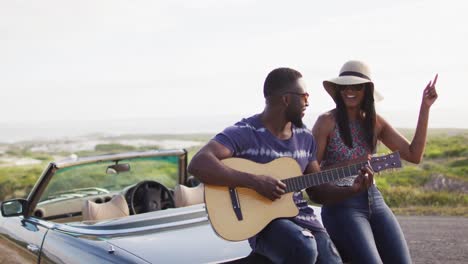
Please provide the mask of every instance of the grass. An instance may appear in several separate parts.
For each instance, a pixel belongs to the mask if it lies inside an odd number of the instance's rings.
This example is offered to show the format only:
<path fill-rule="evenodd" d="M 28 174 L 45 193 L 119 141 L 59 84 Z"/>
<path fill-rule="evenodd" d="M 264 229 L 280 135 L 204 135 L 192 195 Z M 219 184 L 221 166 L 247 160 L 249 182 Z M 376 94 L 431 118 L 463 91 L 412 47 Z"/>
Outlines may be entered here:
<path fill-rule="evenodd" d="M 375 179 L 379 187 L 387 188 L 391 186 L 421 186 L 425 184 L 429 179 L 429 174 L 431 173 L 419 167 L 415 166 L 405 166 L 404 168 L 396 171 L 387 173 L 383 173 L 375 175 Z"/>
<path fill-rule="evenodd" d="M 25 197 L 30 191 L 45 167 L 45 163 L 44 165 L 32 165 L 28 166 L 0 167 L 0 201 L 10 198 L 17 197 Z"/>
<path fill-rule="evenodd" d="M 409 186 L 407 187 L 399 186 L 397 187 L 383 188 L 379 187 L 386 202 L 390 207 L 397 207 L 420 206 L 468 206 L 468 194 L 459 193 L 459 192 L 436 191 L 432 191 L 421 188 L 416 188 Z"/>

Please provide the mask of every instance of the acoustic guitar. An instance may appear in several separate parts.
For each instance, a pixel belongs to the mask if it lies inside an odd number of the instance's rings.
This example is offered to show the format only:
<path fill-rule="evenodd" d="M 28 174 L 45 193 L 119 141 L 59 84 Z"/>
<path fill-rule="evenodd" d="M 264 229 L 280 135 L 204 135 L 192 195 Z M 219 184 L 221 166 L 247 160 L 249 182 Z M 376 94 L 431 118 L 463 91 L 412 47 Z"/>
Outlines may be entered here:
<path fill-rule="evenodd" d="M 263 229 L 268 223 L 277 218 L 286 217 L 294 217 L 300 212 L 293 200 L 293 193 L 309 187 L 319 185 L 357 174 L 364 165 L 369 164 L 375 172 L 402 167 L 398 151 L 384 156 L 373 157 L 369 160 L 342 167 L 330 169 L 315 173 L 303 175 L 300 166 L 294 159 L 287 157 L 282 157 L 265 164 L 261 164 L 239 158 L 229 158 L 221 161 L 230 168 L 240 171 L 258 175 L 269 175 L 281 180 L 286 186 L 286 193 L 274 201 L 269 200 L 252 189 L 243 187 L 231 188 L 224 186 L 211 185 L 205 184 L 204 193 L 206 208 L 212 227 L 219 236 L 227 240 L 234 241 L 244 240 L 255 235 Z"/>

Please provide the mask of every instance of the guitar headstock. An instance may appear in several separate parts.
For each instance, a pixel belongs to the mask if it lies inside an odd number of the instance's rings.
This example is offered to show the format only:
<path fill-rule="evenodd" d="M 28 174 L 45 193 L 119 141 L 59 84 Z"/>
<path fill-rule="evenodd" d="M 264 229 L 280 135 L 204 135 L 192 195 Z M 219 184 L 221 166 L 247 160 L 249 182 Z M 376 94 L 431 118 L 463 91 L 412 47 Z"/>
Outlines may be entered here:
<path fill-rule="evenodd" d="M 375 172 L 379 172 L 384 170 L 391 169 L 401 168 L 402 166 L 399 153 L 398 151 L 382 156 L 380 156 L 372 157 L 369 162 L 370 165 L 374 171 Z"/>

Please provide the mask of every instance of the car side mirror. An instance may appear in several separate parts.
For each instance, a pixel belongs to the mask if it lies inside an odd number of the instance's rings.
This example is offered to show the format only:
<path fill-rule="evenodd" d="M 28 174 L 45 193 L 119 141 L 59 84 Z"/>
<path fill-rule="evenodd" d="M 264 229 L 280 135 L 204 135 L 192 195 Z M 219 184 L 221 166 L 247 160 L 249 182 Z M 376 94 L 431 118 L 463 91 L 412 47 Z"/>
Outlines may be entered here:
<path fill-rule="evenodd" d="M 8 200 L 1 203 L 1 210 L 2 216 L 7 217 L 11 217 L 15 216 L 24 215 L 27 209 L 27 205 L 28 201 L 25 199 L 11 199 L 13 200 Z"/>

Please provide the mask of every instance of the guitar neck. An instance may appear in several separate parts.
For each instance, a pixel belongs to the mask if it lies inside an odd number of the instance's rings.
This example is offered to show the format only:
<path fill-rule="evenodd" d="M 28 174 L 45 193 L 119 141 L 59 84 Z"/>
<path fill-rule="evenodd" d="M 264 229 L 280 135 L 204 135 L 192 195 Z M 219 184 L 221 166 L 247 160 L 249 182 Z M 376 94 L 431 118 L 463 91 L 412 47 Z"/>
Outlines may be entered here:
<path fill-rule="evenodd" d="M 309 187 L 320 185 L 325 183 L 332 182 L 336 180 L 351 176 L 358 175 L 359 171 L 368 162 L 363 162 L 354 164 L 347 166 L 330 169 L 315 173 L 307 174 L 286 179 L 280 180 L 286 184 L 286 193 L 298 191 L 305 189 Z"/>

